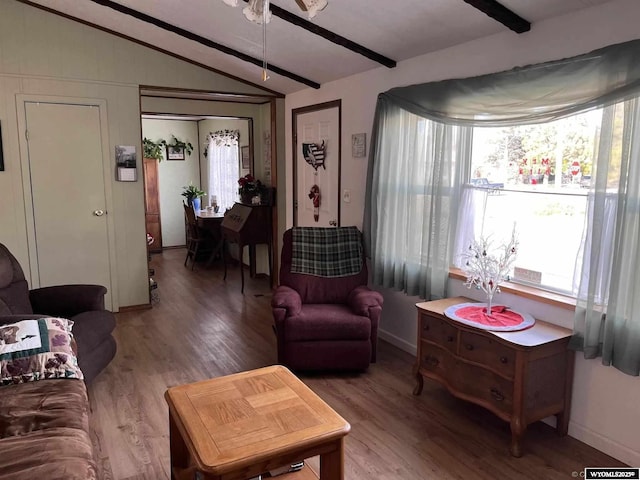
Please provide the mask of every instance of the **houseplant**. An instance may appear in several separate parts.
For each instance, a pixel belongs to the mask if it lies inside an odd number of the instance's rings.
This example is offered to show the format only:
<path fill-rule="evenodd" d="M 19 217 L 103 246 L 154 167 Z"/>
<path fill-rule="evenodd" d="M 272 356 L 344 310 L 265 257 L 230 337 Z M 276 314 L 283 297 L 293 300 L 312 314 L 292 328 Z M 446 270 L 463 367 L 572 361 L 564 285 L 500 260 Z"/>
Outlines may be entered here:
<path fill-rule="evenodd" d="M 247 174 L 238 180 L 239 187 L 238 192 L 243 203 L 251 203 L 253 197 L 261 195 L 265 189 L 263 185 L 260 180 L 255 179 L 251 174 Z"/>
<path fill-rule="evenodd" d="M 205 196 L 205 192 L 198 187 L 191 183 L 187 186 L 183 187 L 183 190 L 181 194 L 183 196 L 187 199 L 187 204 L 193 207 L 196 212 L 200 210 L 201 197 Z"/>
<path fill-rule="evenodd" d="M 157 161 L 162 161 L 163 157 L 163 148 L 166 142 L 162 139 L 157 142 L 154 142 L 148 138 L 144 137 L 143 142 L 143 154 L 144 158 L 149 158 L 159 160 Z"/>

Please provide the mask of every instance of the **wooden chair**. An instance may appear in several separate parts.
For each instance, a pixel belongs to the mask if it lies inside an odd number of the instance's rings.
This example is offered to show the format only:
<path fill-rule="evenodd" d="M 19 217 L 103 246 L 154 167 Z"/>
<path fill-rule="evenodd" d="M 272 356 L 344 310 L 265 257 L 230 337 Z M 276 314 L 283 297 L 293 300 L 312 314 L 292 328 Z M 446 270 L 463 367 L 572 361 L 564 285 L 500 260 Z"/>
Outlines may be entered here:
<path fill-rule="evenodd" d="M 198 226 L 196 217 L 193 208 L 183 203 L 185 215 L 187 231 L 186 240 L 187 253 L 184 264 L 186 266 L 189 259 L 191 256 L 192 262 L 191 270 L 195 269 L 194 268 L 198 253 L 200 250 L 202 245 L 205 245 L 210 241 L 205 231 Z"/>

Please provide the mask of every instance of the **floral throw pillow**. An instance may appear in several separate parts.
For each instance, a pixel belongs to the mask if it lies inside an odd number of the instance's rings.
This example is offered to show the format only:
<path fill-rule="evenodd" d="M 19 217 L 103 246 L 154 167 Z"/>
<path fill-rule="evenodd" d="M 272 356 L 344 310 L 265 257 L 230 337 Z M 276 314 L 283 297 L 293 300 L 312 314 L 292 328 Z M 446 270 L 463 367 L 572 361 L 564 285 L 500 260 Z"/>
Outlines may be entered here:
<path fill-rule="evenodd" d="M 71 331 L 73 321 L 61 318 L 40 318 L 42 319 L 25 320 L 12 324 L 0 325 L 0 385 L 22 383 L 44 379 L 61 378 L 83 379 L 83 374 L 78 366 L 75 345 Z"/>

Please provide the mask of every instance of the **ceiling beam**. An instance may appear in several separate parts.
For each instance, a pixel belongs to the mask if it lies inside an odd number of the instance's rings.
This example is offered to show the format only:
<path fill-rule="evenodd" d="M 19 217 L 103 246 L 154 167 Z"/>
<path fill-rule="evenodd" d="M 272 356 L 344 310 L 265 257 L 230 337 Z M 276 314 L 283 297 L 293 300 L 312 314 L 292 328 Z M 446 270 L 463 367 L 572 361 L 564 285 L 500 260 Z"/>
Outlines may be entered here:
<path fill-rule="evenodd" d="M 530 22 L 521 17 L 511 10 L 505 7 L 496 0 L 462 0 L 464 1 L 487 15 L 501 23 L 513 31 L 520 34 L 528 31 L 532 28 Z"/>
<path fill-rule="evenodd" d="M 300 27 L 310 32 L 334 43 L 383 65 L 389 68 L 396 68 L 396 61 L 384 56 L 333 32 L 317 25 L 293 14 L 286 10 L 271 3 L 270 8 L 273 15 L 285 21 Z M 246 2 L 249 0 L 243 0 Z"/>
<path fill-rule="evenodd" d="M 266 87 L 249 81 L 245 78 L 241 78 L 220 70 L 180 55 L 172 51 L 166 50 L 138 39 L 79 18 L 28 0 L 15 0 L 18 2 L 51 14 L 89 27 L 156 51 L 168 56 L 217 74 L 266 92 L 269 92 L 278 98 L 285 98 L 284 94 Z"/>
<path fill-rule="evenodd" d="M 194 41 L 210 48 L 215 49 L 249 63 L 262 67 L 264 61 L 243 53 L 181 28 L 170 24 L 161 20 L 110 0 L 89 0 L 95 3 L 112 9 L 163 29 L 171 32 L 184 38 Z M 288 78 L 316 89 L 320 88 L 320 84 L 269 63 L 268 67 L 269 71 Z"/>

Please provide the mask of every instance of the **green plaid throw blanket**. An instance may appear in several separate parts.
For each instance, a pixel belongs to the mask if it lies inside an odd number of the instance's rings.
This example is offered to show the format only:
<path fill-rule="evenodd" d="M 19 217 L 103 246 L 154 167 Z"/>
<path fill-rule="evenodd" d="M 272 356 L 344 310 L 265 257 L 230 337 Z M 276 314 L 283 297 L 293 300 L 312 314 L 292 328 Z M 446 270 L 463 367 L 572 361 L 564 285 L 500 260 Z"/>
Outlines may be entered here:
<path fill-rule="evenodd" d="M 363 256 L 361 234 L 357 227 L 322 228 L 312 227 L 293 227 L 292 232 L 292 257 L 291 272 L 326 277 L 338 277 L 354 275 L 360 272 L 362 268 L 362 260 Z"/>

